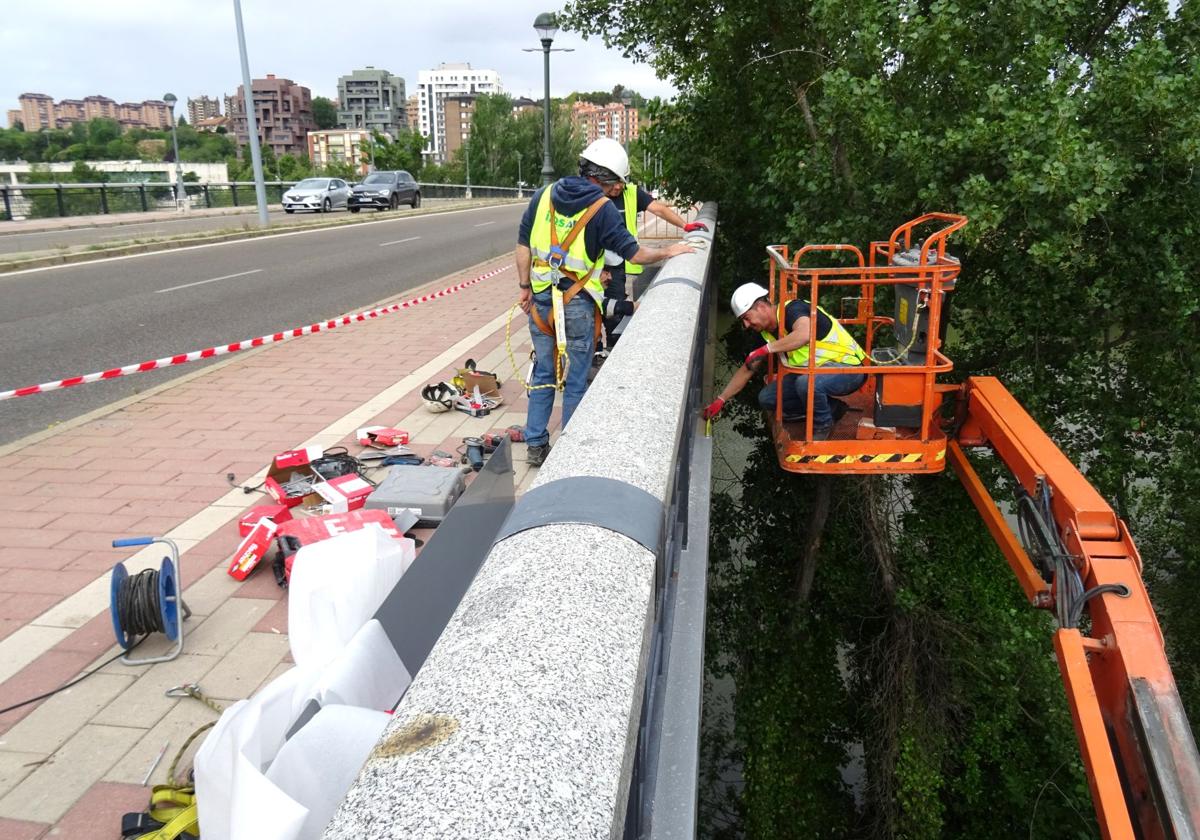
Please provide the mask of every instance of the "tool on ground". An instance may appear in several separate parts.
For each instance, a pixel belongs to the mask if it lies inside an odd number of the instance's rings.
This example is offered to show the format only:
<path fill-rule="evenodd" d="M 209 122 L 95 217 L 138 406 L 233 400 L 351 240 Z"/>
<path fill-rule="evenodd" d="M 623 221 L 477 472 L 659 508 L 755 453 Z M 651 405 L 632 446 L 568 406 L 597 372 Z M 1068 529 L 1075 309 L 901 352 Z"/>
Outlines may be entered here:
<path fill-rule="evenodd" d="M 465 458 L 470 465 L 472 470 L 477 472 L 482 469 L 484 462 L 484 441 L 479 437 L 468 437 L 463 440 L 465 451 Z"/>
<path fill-rule="evenodd" d="M 200 726 L 183 743 L 168 767 L 166 784 L 156 785 L 152 788 L 149 805 L 146 811 L 125 813 L 122 817 L 121 834 L 123 840 L 196 840 L 199 836 L 199 819 L 194 784 L 175 778 L 178 764 L 196 738 L 215 725 L 217 720 Z M 224 711 L 222 707 L 204 695 L 197 684 L 192 683 L 174 687 L 163 692 L 166 697 L 191 697 L 205 704 L 219 715 Z M 142 784 L 146 783 L 166 750 L 166 744 Z"/>
<path fill-rule="evenodd" d="M 457 460 L 453 455 L 442 450 L 436 450 L 428 457 L 428 462 L 431 466 L 444 467 L 451 467 L 456 465 Z"/>
<path fill-rule="evenodd" d="M 782 469 L 803 474 L 939 473 L 950 463 L 1032 606 L 1055 612 L 1053 644 L 1102 835 L 1107 838 L 1200 837 L 1200 759 L 1142 574 L 1142 561 L 1125 522 L 996 377 L 970 376 L 959 384 L 936 381 L 954 368 L 943 352 L 950 302 L 962 266 L 947 250 L 947 239 L 968 223 L 960 214 L 930 213 L 899 226 L 886 241 L 871 242 L 866 253 L 850 244 L 807 245 L 790 254 L 785 245 L 770 245 L 770 288 L 745 284 L 730 302 L 737 318 L 766 297 L 778 311 L 780 337 L 786 332 L 785 307 L 790 300 L 817 303 L 820 291 L 843 294 L 851 287 L 857 310 L 834 323 L 823 341 L 812 329 L 807 346 L 767 356 L 767 383 L 777 394 L 767 425 Z M 845 374 L 844 357 L 855 350 L 864 385 L 845 397 L 849 411 L 829 403 L 834 418 L 847 415 L 826 441 L 814 435 L 815 384 L 826 374 Z M 1012 527 L 966 453 L 971 448 L 988 448 L 1015 480 L 1017 528 Z M 788 376 L 806 377 L 806 410 L 803 422 L 788 422 L 783 397 Z M 851 264 L 817 266 L 804 258 L 821 252 L 852 256 Z M 875 338 L 882 327 L 890 331 L 899 349 L 879 350 Z M 888 288 L 891 312 L 876 313 L 877 290 Z M 719 399 L 705 413 L 710 419 L 721 408 Z M 839 337 L 850 327 L 858 336 Z"/>
<path fill-rule="evenodd" d="M 152 762 L 143 779 L 141 785 L 146 786 L 151 776 L 164 756 L 169 745 L 169 741 L 164 743 L 162 747 Z"/>
<path fill-rule="evenodd" d="M 112 540 L 113 548 L 144 546 L 160 542 L 170 549 L 170 556 L 164 557 L 158 570 L 146 569 L 131 577 L 123 561 L 114 565 L 110 586 L 110 613 L 117 642 L 127 651 L 133 647 L 138 637 L 160 632 L 175 643 L 170 652 L 160 656 L 135 659 L 125 654 L 120 660 L 126 665 L 139 665 L 169 661 L 177 657 L 182 650 L 184 642 L 183 620 L 192 615 L 181 595 L 181 567 L 178 548 L 172 540 L 164 538 L 140 537 Z"/>

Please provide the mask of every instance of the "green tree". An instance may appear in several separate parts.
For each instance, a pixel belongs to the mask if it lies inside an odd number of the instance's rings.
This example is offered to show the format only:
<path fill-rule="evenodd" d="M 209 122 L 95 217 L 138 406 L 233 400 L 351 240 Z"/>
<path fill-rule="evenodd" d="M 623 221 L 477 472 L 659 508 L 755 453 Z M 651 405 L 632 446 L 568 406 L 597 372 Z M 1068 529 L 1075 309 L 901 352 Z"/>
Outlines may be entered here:
<path fill-rule="evenodd" d="M 1128 521 L 1139 543 L 1192 725 L 1200 721 L 1200 633 L 1191 595 L 1200 579 L 1200 550 L 1192 536 L 1200 526 L 1200 465 L 1191 454 L 1200 426 L 1200 353 L 1200 239 L 1200 4 L 1014 0 L 1001 9 L 983 0 L 827 4 L 807 0 L 634 4 L 608 0 L 575 0 L 568 5 L 569 24 L 651 64 L 681 90 L 673 104 L 653 108 L 646 144 L 675 191 L 720 202 L 723 276 L 743 280 L 763 264 L 762 246 L 772 242 L 864 242 L 882 238 L 900 222 L 932 209 L 961 212 L 972 220 L 955 246 L 967 269 L 958 287 L 949 352 L 959 372 L 999 375 Z M 868 756 L 869 792 L 897 794 L 892 806 L 875 796 L 876 836 L 1012 836 L 1013 825 L 988 825 L 974 812 L 991 786 L 1035 793 L 1059 763 L 1074 761 L 1072 746 L 1057 740 L 1032 762 L 1038 727 L 983 726 L 977 714 L 943 728 L 935 706 L 911 701 L 900 679 L 890 699 L 907 717 L 874 717 L 876 742 L 889 748 Z M 955 565 L 966 525 L 916 494 L 912 516 L 884 540 L 895 554 L 918 528 L 943 536 L 904 556 L 899 592 L 926 592 L 923 645 L 969 697 L 989 680 L 948 655 L 956 634 L 1039 632 L 1037 647 L 1001 646 L 994 667 L 1004 672 L 1050 652 L 1047 635 L 1025 624 L 1024 613 L 989 610 L 977 618 L 944 604 L 923 582 Z M 747 739 L 747 790 L 768 782 Z M 1026 686 L 1038 696 L 1053 697 L 1053 673 L 1038 673 Z M 1091 811 L 1075 777 L 1064 789 L 1071 807 Z M 753 800 L 757 821 L 785 804 L 780 797 Z M 695 37 L 695 19 L 712 37 Z"/>
<path fill-rule="evenodd" d="M 318 129 L 322 130 L 336 128 L 338 124 L 337 108 L 331 99 L 321 96 L 312 97 L 312 111 L 314 120 Z"/>
<path fill-rule="evenodd" d="M 416 178 L 420 178 L 423 161 L 421 152 L 425 144 L 425 138 L 416 131 L 399 131 L 395 140 L 390 140 L 387 136 L 374 131 L 372 139 L 365 144 L 361 153 L 364 159 L 372 161 L 376 170 L 406 170 Z"/>

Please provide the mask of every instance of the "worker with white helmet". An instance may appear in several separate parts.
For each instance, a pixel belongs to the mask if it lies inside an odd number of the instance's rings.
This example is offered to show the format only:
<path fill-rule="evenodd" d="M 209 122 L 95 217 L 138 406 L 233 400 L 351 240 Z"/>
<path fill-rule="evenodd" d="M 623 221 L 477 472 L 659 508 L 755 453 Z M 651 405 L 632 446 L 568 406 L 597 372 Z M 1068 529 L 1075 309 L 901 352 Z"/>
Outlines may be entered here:
<path fill-rule="evenodd" d="M 837 417 L 846 405 L 834 397 L 857 391 L 866 382 L 866 375 L 851 369 L 862 365 L 865 354 L 851 334 L 822 308 L 801 300 L 784 300 L 777 307 L 770 302 L 768 290 L 755 282 L 738 286 L 731 299 L 731 308 L 743 327 L 756 333 L 759 343 L 718 396 L 703 412 L 704 419 L 711 419 L 719 414 L 726 401 L 741 391 L 764 365 L 769 354 L 778 353 L 787 367 L 807 368 L 811 334 L 816 331 L 815 365 L 822 368 L 843 367 L 850 369 L 846 373 L 815 376 L 813 390 L 813 440 L 827 440 Z M 803 374 L 786 374 L 782 388 L 784 421 L 798 420 L 803 417 L 807 406 L 808 376 Z M 761 407 L 770 412 L 776 409 L 777 385 L 771 382 L 759 392 L 758 401 Z"/>
<path fill-rule="evenodd" d="M 655 198 L 639 185 L 629 182 L 630 165 L 627 153 L 620 143 L 610 138 L 601 138 L 588 145 L 580 157 L 619 174 L 625 183 L 618 189 L 605 189 L 606 193 L 621 213 L 627 230 L 636 238 L 638 234 L 637 216 L 641 211 L 649 212 L 687 232 L 708 229 L 700 222 L 689 223 L 669 205 Z M 612 332 L 624 316 L 633 314 L 635 306 L 628 298 L 627 277 L 642 274 L 643 266 L 628 260 L 616 259 L 606 267 L 607 281 L 604 285 L 604 311 L 606 334 L 606 348 L 611 349 L 616 339 Z"/>
<path fill-rule="evenodd" d="M 584 393 L 602 319 L 603 286 L 601 280 L 607 248 L 632 263 L 647 264 L 694 250 L 681 242 L 664 248 L 643 248 L 627 230 L 619 212 L 608 198 L 621 190 L 628 173 L 628 159 L 622 149 L 619 158 L 603 147 L 599 153 L 579 157 L 579 175 L 565 177 L 535 193 L 520 222 L 515 257 L 522 310 L 528 314 L 535 355 L 525 435 L 530 465 L 540 465 L 550 451 L 548 425 L 555 397 L 553 387 L 562 362 L 558 358 L 560 345 L 566 354 L 562 423 L 565 427 Z M 563 323 L 556 325 L 554 309 L 561 309 Z"/>

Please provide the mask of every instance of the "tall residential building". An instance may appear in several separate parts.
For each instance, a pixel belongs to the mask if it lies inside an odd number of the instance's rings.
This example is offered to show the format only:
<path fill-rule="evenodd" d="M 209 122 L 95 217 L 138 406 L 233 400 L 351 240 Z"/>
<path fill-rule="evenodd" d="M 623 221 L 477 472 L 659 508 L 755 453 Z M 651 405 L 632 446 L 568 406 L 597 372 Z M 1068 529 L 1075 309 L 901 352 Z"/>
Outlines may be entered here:
<path fill-rule="evenodd" d="M 23 115 L 21 109 L 8 109 L 6 113 L 7 121 L 7 127 L 11 129 L 15 127 L 18 123 L 22 123 L 23 119 Z"/>
<path fill-rule="evenodd" d="M 25 131 L 35 132 L 44 129 L 56 128 L 56 116 L 53 98 L 47 95 L 38 93 L 22 93 L 19 98 L 22 114 L 22 121 Z"/>
<path fill-rule="evenodd" d="M 73 123 L 86 122 L 85 110 L 83 100 L 71 99 L 65 99 L 59 101 L 55 106 L 55 125 L 60 128 L 66 128 Z"/>
<path fill-rule="evenodd" d="M 222 96 L 223 108 L 223 114 L 228 118 L 232 118 L 235 110 L 236 100 L 236 96 L 225 94 Z"/>
<path fill-rule="evenodd" d="M 444 155 L 446 160 L 451 160 L 454 152 L 464 144 L 469 136 L 473 117 L 476 95 L 463 95 L 461 96 L 448 96 L 443 98 L 444 123 L 445 129 L 444 135 L 445 143 Z"/>
<path fill-rule="evenodd" d="M 119 106 L 113 99 L 99 95 L 91 95 L 83 99 L 85 119 L 89 120 L 99 118 L 120 120 Z"/>
<path fill-rule="evenodd" d="M 612 103 L 602 106 L 576 101 L 572 108 L 571 118 L 585 144 L 604 137 L 614 139 L 623 144 L 627 144 L 639 136 L 638 109 L 627 107 L 621 103 Z"/>
<path fill-rule="evenodd" d="M 187 116 L 189 124 L 194 126 L 202 120 L 215 118 L 221 116 L 220 103 L 217 98 L 204 95 L 197 98 L 187 98 Z"/>
<path fill-rule="evenodd" d="M 124 127 L 145 127 L 157 129 L 168 129 L 171 124 L 171 113 L 165 102 L 158 100 L 119 103 L 108 97 L 97 95 L 89 96 L 83 99 L 64 99 L 55 104 L 52 98 L 43 94 L 27 93 L 18 97 L 21 104 L 21 120 L 27 131 L 36 131 L 47 128 L 66 128 L 72 124 L 100 118 L 117 120 Z"/>
<path fill-rule="evenodd" d="M 290 79 L 280 79 L 271 73 L 264 78 L 252 80 L 252 99 L 261 143 L 270 147 L 275 155 L 307 153 L 307 132 L 317 129 L 312 112 L 310 88 L 298 85 Z M 233 122 L 238 143 L 243 146 L 250 142 L 246 112 L 244 86 L 239 86 L 233 110 L 229 115 Z"/>
<path fill-rule="evenodd" d="M 406 107 L 406 125 L 409 130 L 418 130 L 420 122 L 419 116 L 420 112 L 419 105 L 419 98 L 417 94 L 413 94 L 407 98 Z"/>
<path fill-rule="evenodd" d="M 448 158 L 446 151 L 446 130 L 443 100 L 449 96 L 457 96 L 496 93 L 501 91 L 499 74 L 493 70 L 472 68 L 469 63 L 443 63 L 435 70 L 420 70 L 418 76 L 419 131 L 428 139 L 423 154 L 438 162 L 445 162 Z"/>
<path fill-rule="evenodd" d="M 309 158 L 314 167 L 322 167 L 334 162 L 349 162 L 359 174 L 367 174 L 369 166 L 362 153 L 363 144 L 370 139 L 370 134 L 364 129 L 334 129 L 309 132 L 307 139 Z"/>
<path fill-rule="evenodd" d="M 393 137 L 407 125 L 405 80 L 386 71 L 369 66 L 338 78 L 338 121 L 340 126 L 347 129 L 355 128 L 381 132 Z"/>

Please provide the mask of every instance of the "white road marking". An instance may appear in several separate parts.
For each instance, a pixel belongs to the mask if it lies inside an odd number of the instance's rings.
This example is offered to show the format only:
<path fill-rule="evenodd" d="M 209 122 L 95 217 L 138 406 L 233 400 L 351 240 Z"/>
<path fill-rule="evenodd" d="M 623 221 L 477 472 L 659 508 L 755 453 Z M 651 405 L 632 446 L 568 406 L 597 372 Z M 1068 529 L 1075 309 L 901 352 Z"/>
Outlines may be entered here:
<path fill-rule="evenodd" d="M 421 239 L 420 235 L 403 239 L 388 242 L 380 243 L 380 247 L 383 247 L 396 244 L 401 244 Z"/>
<path fill-rule="evenodd" d="M 205 280 L 157 290 L 156 293 L 165 293 L 219 281 L 248 275 L 261 272 L 263 269 L 252 270 Z"/>
<path fill-rule="evenodd" d="M 496 223 L 493 221 L 490 221 L 486 222 L 474 225 L 474 227 L 481 227 L 493 224 Z"/>

